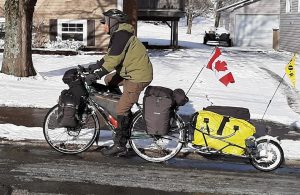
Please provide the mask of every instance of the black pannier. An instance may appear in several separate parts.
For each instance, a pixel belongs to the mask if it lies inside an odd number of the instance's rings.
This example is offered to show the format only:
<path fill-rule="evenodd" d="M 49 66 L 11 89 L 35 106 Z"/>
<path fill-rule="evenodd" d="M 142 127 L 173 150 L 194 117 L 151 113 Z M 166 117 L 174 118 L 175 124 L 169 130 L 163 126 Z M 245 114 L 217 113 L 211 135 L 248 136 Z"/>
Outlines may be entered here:
<path fill-rule="evenodd" d="M 69 69 L 71 70 L 67 70 L 64 74 L 62 79 L 64 83 L 69 85 L 70 84 L 76 80 L 78 79 L 78 73 L 77 69 Z"/>
<path fill-rule="evenodd" d="M 78 105 L 76 101 L 76 98 L 70 90 L 63 90 L 59 98 L 58 107 L 58 113 L 57 120 L 58 124 L 62 127 L 68 127 L 72 128 L 77 126 L 79 121 L 78 118 L 77 112 L 78 110 Z"/>
<path fill-rule="evenodd" d="M 143 100 L 143 113 L 146 125 L 147 131 L 148 134 L 153 135 L 166 135 L 168 132 L 170 128 L 170 120 L 173 113 L 172 108 L 174 105 L 173 94 L 173 90 L 172 90 L 168 88 L 157 86 L 148 86 L 145 92 Z"/>
<path fill-rule="evenodd" d="M 69 88 L 68 90 L 63 90 L 59 98 L 58 109 L 58 124 L 62 127 L 76 127 L 78 124 L 80 116 L 81 115 L 83 111 L 85 106 L 84 99 L 87 95 L 87 92 L 83 82 L 78 76 L 77 71 L 76 69 L 71 69 L 67 71 L 66 71 L 62 79 L 64 83 L 68 84 Z"/>
<path fill-rule="evenodd" d="M 175 89 L 173 92 L 173 97 L 175 102 L 177 106 L 184 106 L 189 100 L 189 99 L 186 95 L 184 91 L 182 89 L 178 88 L 179 89 Z"/>

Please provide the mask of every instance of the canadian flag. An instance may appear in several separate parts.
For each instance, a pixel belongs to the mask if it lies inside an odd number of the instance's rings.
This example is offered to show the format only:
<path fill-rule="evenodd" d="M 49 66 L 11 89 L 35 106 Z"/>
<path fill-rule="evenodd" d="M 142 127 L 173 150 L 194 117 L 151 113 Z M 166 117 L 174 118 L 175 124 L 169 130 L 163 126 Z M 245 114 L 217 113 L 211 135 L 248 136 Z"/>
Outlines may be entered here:
<path fill-rule="evenodd" d="M 216 75 L 221 83 L 222 83 L 226 86 L 230 83 L 235 83 L 235 81 L 232 73 L 228 70 L 226 61 L 222 60 L 222 56 L 221 51 L 217 46 L 213 54 L 206 67 L 206 68 L 210 69 L 215 72 Z"/>

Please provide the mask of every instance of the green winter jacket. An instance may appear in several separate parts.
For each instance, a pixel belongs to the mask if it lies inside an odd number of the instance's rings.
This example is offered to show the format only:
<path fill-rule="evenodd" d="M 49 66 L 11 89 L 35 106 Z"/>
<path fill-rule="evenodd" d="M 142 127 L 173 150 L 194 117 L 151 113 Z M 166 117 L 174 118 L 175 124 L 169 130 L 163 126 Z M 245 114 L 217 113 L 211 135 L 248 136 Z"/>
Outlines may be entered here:
<path fill-rule="evenodd" d="M 119 75 L 125 79 L 131 80 L 133 82 L 148 82 L 152 81 L 153 77 L 153 68 L 146 50 L 144 46 L 133 33 L 135 32 L 132 25 L 125 23 L 120 24 L 117 30 L 112 34 L 109 45 L 108 52 L 100 61 L 103 68 L 109 72 L 116 70 Z"/>

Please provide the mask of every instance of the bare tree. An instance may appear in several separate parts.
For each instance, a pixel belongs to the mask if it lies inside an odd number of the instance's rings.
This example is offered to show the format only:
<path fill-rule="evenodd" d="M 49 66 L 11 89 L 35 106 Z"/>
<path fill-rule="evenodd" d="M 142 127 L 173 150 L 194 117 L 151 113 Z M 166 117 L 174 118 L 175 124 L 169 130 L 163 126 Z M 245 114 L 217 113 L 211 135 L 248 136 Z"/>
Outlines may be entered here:
<path fill-rule="evenodd" d="M 237 2 L 242 0 L 213 0 L 214 7 L 215 11 L 215 27 L 218 27 L 219 26 L 220 16 L 220 12 L 217 12 L 217 10 L 226 6 L 236 3 Z"/>
<path fill-rule="evenodd" d="M 33 48 L 39 48 L 43 47 L 48 40 L 48 39 L 45 32 L 46 25 L 45 24 L 45 18 L 41 17 L 43 16 L 36 17 L 38 16 L 34 15 L 35 21 L 34 19 L 34 23 L 32 27 L 32 44 Z"/>
<path fill-rule="evenodd" d="M 224 1 L 222 0 L 217 0 L 214 7 L 215 7 L 215 27 L 218 27 L 219 26 L 220 18 L 220 12 L 218 12 L 216 11 L 224 6 Z"/>
<path fill-rule="evenodd" d="M 193 19 L 196 17 L 201 16 L 205 16 L 209 13 L 213 11 L 213 2 L 212 4 L 211 0 L 189 0 L 185 3 L 187 3 L 186 7 L 187 19 L 187 23 L 188 27 L 187 30 L 187 34 L 191 34 L 192 24 Z"/>
<path fill-rule="evenodd" d="M 25 77 L 37 75 L 33 66 L 32 59 L 32 52 L 31 48 L 32 44 L 32 24 L 34 8 L 36 4 L 37 0 L 5 0 L 5 16 L 6 20 L 5 35 L 5 42 L 3 58 L 2 67 L 1 72 L 6 74 L 13 75 L 20 77 Z"/>

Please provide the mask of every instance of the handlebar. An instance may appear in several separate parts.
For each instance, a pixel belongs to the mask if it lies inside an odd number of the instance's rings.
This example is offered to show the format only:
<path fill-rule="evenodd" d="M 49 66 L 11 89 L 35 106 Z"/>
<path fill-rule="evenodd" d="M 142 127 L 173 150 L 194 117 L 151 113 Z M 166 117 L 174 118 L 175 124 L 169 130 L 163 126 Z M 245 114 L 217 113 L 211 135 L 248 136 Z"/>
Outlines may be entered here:
<path fill-rule="evenodd" d="M 87 74 L 88 76 L 89 72 L 82 66 L 80 65 L 79 64 L 77 70 L 80 75 L 85 78 Z"/>

